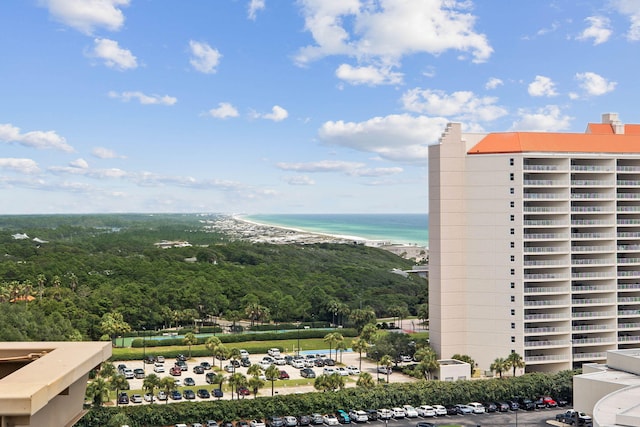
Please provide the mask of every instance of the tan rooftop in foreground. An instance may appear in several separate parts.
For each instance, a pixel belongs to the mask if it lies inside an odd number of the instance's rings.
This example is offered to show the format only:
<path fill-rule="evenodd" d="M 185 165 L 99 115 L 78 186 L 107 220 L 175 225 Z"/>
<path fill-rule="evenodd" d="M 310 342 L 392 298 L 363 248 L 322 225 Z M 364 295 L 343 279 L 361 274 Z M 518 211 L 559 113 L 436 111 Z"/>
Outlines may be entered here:
<path fill-rule="evenodd" d="M 63 427 L 72 426 L 82 415 L 82 411 L 89 372 L 111 356 L 111 342 L 1 342 L 0 347 L 0 427 L 24 427 L 28 426 L 49 427 Z"/>

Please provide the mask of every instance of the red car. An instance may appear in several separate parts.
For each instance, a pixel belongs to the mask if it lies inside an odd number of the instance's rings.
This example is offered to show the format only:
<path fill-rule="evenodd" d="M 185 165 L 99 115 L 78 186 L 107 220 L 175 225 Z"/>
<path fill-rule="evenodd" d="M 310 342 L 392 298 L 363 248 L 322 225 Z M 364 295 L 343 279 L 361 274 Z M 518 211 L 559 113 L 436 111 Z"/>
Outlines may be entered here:
<path fill-rule="evenodd" d="M 178 366 L 173 366 L 170 370 L 170 372 L 169 373 L 174 376 L 181 376 L 182 371 L 180 367 Z"/>
<path fill-rule="evenodd" d="M 246 387 L 241 386 L 241 387 L 238 388 L 238 394 L 244 396 L 249 396 L 250 394 L 250 390 Z"/>
<path fill-rule="evenodd" d="M 543 396 L 545 397 L 542 397 L 542 402 L 545 404 L 547 408 L 557 407 L 558 405 L 556 401 L 551 397 L 547 396 Z"/>
<path fill-rule="evenodd" d="M 284 370 L 280 370 L 279 375 L 279 379 L 281 380 L 288 379 L 290 378 L 289 374 L 285 371 Z"/>

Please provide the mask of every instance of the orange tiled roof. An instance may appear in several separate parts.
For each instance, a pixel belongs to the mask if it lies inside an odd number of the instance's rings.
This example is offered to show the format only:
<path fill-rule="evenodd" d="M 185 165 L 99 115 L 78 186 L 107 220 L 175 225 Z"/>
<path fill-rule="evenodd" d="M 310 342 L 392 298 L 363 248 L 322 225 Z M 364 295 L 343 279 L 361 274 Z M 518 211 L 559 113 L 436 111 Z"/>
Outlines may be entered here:
<path fill-rule="evenodd" d="M 611 124 L 605 123 L 589 123 L 587 127 L 587 133 L 594 134 L 614 134 L 613 128 Z M 624 124 L 624 135 L 640 135 L 640 124 Z"/>
<path fill-rule="evenodd" d="M 495 133 L 489 134 L 469 150 L 467 154 L 487 154 L 533 152 L 564 152 L 587 153 L 629 153 L 640 154 L 640 125 L 626 125 L 625 132 L 627 129 L 636 131 L 628 134 L 592 134 L 529 132 Z"/>

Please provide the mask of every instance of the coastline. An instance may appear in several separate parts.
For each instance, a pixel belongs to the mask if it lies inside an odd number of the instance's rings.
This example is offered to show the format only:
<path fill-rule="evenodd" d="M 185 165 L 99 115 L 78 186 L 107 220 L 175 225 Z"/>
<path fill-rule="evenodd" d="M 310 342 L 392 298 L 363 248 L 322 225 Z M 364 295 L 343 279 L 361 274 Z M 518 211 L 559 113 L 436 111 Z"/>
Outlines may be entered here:
<path fill-rule="evenodd" d="M 320 243 L 357 244 L 383 249 L 407 259 L 412 259 L 419 263 L 428 260 L 428 248 L 417 245 L 397 244 L 389 241 L 369 239 L 357 236 L 337 235 L 315 232 L 289 227 L 262 223 L 247 219 L 240 214 L 224 215 L 214 220 L 205 220 L 206 227 L 223 232 L 233 239 L 248 241 L 254 243 L 287 244 L 315 244 Z"/>

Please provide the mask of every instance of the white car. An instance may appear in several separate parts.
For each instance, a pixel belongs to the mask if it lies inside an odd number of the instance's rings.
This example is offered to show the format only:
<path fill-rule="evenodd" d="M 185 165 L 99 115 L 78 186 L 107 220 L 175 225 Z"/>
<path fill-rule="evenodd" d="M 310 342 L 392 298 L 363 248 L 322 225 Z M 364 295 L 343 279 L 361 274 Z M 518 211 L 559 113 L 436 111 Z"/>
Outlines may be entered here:
<path fill-rule="evenodd" d="M 377 409 L 378 419 L 384 420 L 388 420 L 392 418 L 393 414 L 391 410 L 386 408 Z"/>
<path fill-rule="evenodd" d="M 368 416 L 366 412 L 362 410 L 353 410 L 349 412 L 349 416 L 352 421 L 357 422 L 368 422 Z"/>
<path fill-rule="evenodd" d="M 403 418 L 407 415 L 406 414 L 403 408 L 397 407 L 393 407 L 392 409 L 391 407 L 392 416 L 397 419 L 399 418 Z"/>
<path fill-rule="evenodd" d="M 277 348 L 270 348 L 268 351 L 268 355 L 272 357 L 279 357 L 280 355 L 280 350 Z"/>
<path fill-rule="evenodd" d="M 327 414 L 323 416 L 323 420 L 324 424 L 329 425 L 339 425 L 339 422 L 337 418 L 334 414 Z"/>
<path fill-rule="evenodd" d="M 443 416 L 447 415 L 447 410 L 443 405 L 435 404 L 436 405 L 432 405 L 433 409 L 435 410 L 436 416 Z"/>
<path fill-rule="evenodd" d="M 125 368 L 123 371 L 123 375 L 124 375 L 126 379 L 134 379 L 134 374 L 133 370 L 129 368 Z"/>
<path fill-rule="evenodd" d="M 143 397 L 146 402 L 150 402 L 152 401 L 152 397 L 154 396 L 150 395 L 152 394 L 146 393 Z"/>
<path fill-rule="evenodd" d="M 324 375 L 330 375 L 334 373 L 336 373 L 336 369 L 332 367 L 324 367 L 323 372 Z"/>
<path fill-rule="evenodd" d="M 165 371 L 165 369 L 163 365 L 161 364 L 156 364 L 154 367 L 154 372 L 157 373 L 164 373 Z"/>
<path fill-rule="evenodd" d="M 472 402 L 467 404 L 467 406 L 471 407 L 474 414 L 481 414 L 485 413 L 485 407 L 480 403 L 476 402 Z"/>
<path fill-rule="evenodd" d="M 351 366 L 347 366 L 346 371 L 351 375 L 359 375 L 360 373 L 360 371 L 358 367 L 350 365 Z"/>
<path fill-rule="evenodd" d="M 248 358 L 249 356 L 249 352 L 244 349 L 240 349 L 242 350 L 239 350 L 239 355 L 240 353 L 241 358 Z"/>
<path fill-rule="evenodd" d="M 428 405 L 422 405 L 416 408 L 417 411 L 419 416 L 424 417 L 434 417 L 436 416 L 436 412 L 434 408 L 432 406 Z"/>
<path fill-rule="evenodd" d="M 265 423 L 260 420 L 253 419 L 255 420 L 251 420 L 249 424 L 250 424 L 250 427 L 266 427 Z"/>
<path fill-rule="evenodd" d="M 348 376 L 349 374 L 349 373 L 346 368 L 342 367 L 338 367 L 337 369 L 336 367 L 336 371 L 339 375 L 344 376 Z"/>
<path fill-rule="evenodd" d="M 301 369 L 305 367 L 305 363 L 303 359 L 295 359 L 291 361 L 291 366 L 298 369 Z"/>
<path fill-rule="evenodd" d="M 297 426 L 297 424 L 298 422 L 296 417 L 292 416 L 285 416 L 284 418 L 285 426 Z"/>
<path fill-rule="evenodd" d="M 403 405 L 403 409 L 405 413 L 405 416 L 409 418 L 413 418 L 418 417 L 418 412 L 415 407 L 414 407 L 410 405 Z"/>
<path fill-rule="evenodd" d="M 387 374 L 392 374 L 392 368 L 385 366 L 379 366 L 377 370 L 378 372 L 386 375 Z"/>
<path fill-rule="evenodd" d="M 133 403 L 142 403 L 143 401 L 143 397 L 139 394 L 132 394 L 130 400 Z"/>
<path fill-rule="evenodd" d="M 279 365 L 284 365 L 286 364 L 286 360 L 285 358 L 281 356 L 278 356 L 274 358 L 274 364 Z"/>

